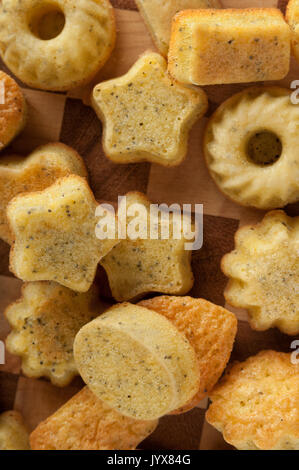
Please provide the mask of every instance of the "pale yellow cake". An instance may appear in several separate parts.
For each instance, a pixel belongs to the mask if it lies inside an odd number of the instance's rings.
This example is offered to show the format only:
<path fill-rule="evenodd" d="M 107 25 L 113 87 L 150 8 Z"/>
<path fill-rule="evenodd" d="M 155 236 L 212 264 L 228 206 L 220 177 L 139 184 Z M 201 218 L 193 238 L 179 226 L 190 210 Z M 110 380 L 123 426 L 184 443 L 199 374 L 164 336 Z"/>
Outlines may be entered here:
<path fill-rule="evenodd" d="M 2 59 L 7 66 L 18 78 L 31 87 L 47 90 L 61 91 L 71 89 L 90 81 L 93 77 L 104 64 L 110 55 L 114 46 L 116 33 L 114 12 L 109 0 L 3 0 L 0 4 L 0 52 Z"/>
<path fill-rule="evenodd" d="M 92 104 L 104 127 L 103 136 L 103 148 L 106 156 L 116 163 L 128 163 L 146 161 L 157 163 L 166 166 L 175 166 L 180 164 L 186 156 L 189 132 L 196 120 L 203 116 L 207 109 L 208 103 L 205 92 L 200 89 L 190 89 L 171 80 L 167 73 L 167 62 L 160 54 L 149 52 L 141 56 L 125 76 L 97 84 L 92 95 Z"/>
<path fill-rule="evenodd" d="M 187 240 L 187 235 L 191 237 L 194 227 L 190 227 L 189 233 L 184 231 L 182 214 L 169 214 L 169 219 L 165 218 L 165 224 L 161 217 L 157 218 L 158 233 L 151 234 L 151 203 L 144 194 L 136 192 L 126 194 L 126 210 L 122 203 L 118 210 L 119 220 L 123 220 L 120 214 L 124 211 L 127 215 L 126 226 L 126 238 L 121 240 L 100 262 L 107 274 L 113 297 L 118 301 L 126 301 L 139 298 L 150 292 L 158 292 L 167 294 L 180 295 L 187 294 L 192 287 L 194 280 L 191 264 L 192 249 L 186 250 L 186 244 L 192 244 L 194 238 Z M 135 220 L 140 221 L 140 226 L 145 230 L 143 234 L 141 229 L 137 239 L 132 239 L 129 226 Z M 130 212 L 135 207 L 140 213 L 137 220 Z M 163 228 L 168 232 L 163 240 Z"/>
<path fill-rule="evenodd" d="M 260 224 L 242 227 L 237 233 L 235 239 L 235 250 L 224 257 L 222 261 L 222 270 L 231 279 L 225 291 L 226 300 L 233 306 L 247 309 L 249 313 L 251 326 L 257 330 L 266 330 L 275 326 L 286 334 L 299 335 L 299 217 L 293 218 L 289 217 L 282 211 L 274 211 L 267 214 Z"/>
<path fill-rule="evenodd" d="M 144 21 L 150 32 L 154 42 L 160 52 L 165 56 L 167 56 L 170 41 L 172 20 L 175 14 L 183 10 L 192 9 L 215 8 L 221 8 L 221 4 L 219 0 L 135 0 L 140 13 Z"/>
<path fill-rule="evenodd" d="M 222 192 L 231 199 L 239 204 L 265 210 L 281 208 L 288 204 L 299 200 L 299 164 L 297 156 L 297 150 L 299 143 L 299 136 L 296 124 L 299 120 L 299 107 L 291 103 L 290 90 L 279 87 L 252 87 L 244 90 L 234 95 L 223 103 L 210 118 L 205 131 L 204 140 L 204 152 L 208 168 L 214 180 Z"/>
<path fill-rule="evenodd" d="M 207 421 L 222 433 L 225 440 L 240 450 L 299 450 L 299 364 L 292 364 L 291 355 L 272 351 L 263 351 L 256 356 L 251 357 L 244 362 L 238 363 L 226 372 L 225 376 L 214 389 L 210 396 L 212 403 L 206 415 Z"/>
<path fill-rule="evenodd" d="M 200 382 L 200 374 L 199 363 L 194 349 L 184 334 L 179 331 L 171 322 L 162 315 L 143 307 L 127 303 L 123 303 L 113 307 L 81 329 L 75 338 L 74 347 L 74 354 L 76 363 L 81 376 L 90 389 L 104 402 L 124 415 L 132 418 L 150 420 L 158 418 L 188 403 L 198 390 Z"/>
<path fill-rule="evenodd" d="M 15 155 L 3 156 L 0 160 L 0 237 L 6 242 L 11 244 L 13 240 L 8 224 L 6 213 L 8 203 L 16 196 L 22 193 L 36 191 L 44 189 L 52 184 L 59 178 L 71 174 L 77 174 L 80 176 L 87 177 L 87 171 L 83 160 L 75 150 L 68 146 L 61 143 L 56 142 L 41 146 L 34 151 L 26 158 Z"/>
<path fill-rule="evenodd" d="M 60 408 L 56 412 L 41 423 L 37 427 L 30 435 L 30 441 L 32 450 L 135 450 L 139 443 L 154 431 L 158 423 L 157 420 L 143 421 L 125 417 L 99 400 L 87 387 L 85 387 Z"/>
<path fill-rule="evenodd" d="M 185 84 L 205 85 L 254 82 L 269 80 L 280 80 L 287 75 L 290 65 L 290 30 L 284 19 L 280 10 L 273 8 L 253 8 L 249 9 L 241 9 L 187 10 L 179 13 L 174 17 L 169 52 L 169 73 L 178 81 Z"/>
<path fill-rule="evenodd" d="M 97 206 L 94 196 L 85 178 L 75 175 L 72 175 L 58 179 L 56 183 L 42 191 L 23 194 L 15 197 L 9 204 L 7 210 L 7 216 L 14 241 L 10 253 L 10 269 L 16 276 L 24 281 L 54 281 L 77 292 L 87 292 L 93 283 L 98 263 L 116 244 L 118 240 L 99 240 L 96 236 L 96 229 L 97 219 L 95 214 Z"/>
<path fill-rule="evenodd" d="M 100 301 L 98 289 L 94 286 L 86 293 L 78 293 L 53 282 L 44 281 L 25 284 L 22 290 L 22 297 L 7 308 L 5 314 L 12 330 L 6 340 L 6 347 L 9 352 L 21 357 L 23 373 L 29 377 L 48 377 L 55 386 L 67 386 L 78 373 L 73 356 L 73 343 L 75 336 L 82 326 L 94 319 L 105 309 L 105 305 Z"/>

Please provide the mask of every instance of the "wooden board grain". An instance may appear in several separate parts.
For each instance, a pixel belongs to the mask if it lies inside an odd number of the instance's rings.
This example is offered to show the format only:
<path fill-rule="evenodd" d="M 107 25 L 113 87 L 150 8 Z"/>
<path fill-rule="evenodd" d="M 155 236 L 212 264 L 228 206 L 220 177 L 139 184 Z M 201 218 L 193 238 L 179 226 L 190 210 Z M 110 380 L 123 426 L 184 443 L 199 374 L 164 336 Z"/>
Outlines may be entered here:
<path fill-rule="evenodd" d="M 75 148 L 83 156 L 89 171 L 90 183 L 97 199 L 116 202 L 118 197 L 133 189 L 144 192 L 155 202 L 204 204 L 204 247 L 193 255 L 193 267 L 195 283 L 190 295 L 205 298 L 221 305 L 225 305 L 223 294 L 226 282 L 219 265 L 222 256 L 233 248 L 234 233 L 240 225 L 260 220 L 263 212 L 245 209 L 224 198 L 211 179 L 205 165 L 201 147 L 203 131 L 207 116 L 194 126 L 190 136 L 188 155 L 184 163 L 176 168 L 168 169 L 146 163 L 130 165 L 115 165 L 105 157 L 101 144 L 102 126 L 89 104 L 90 91 L 95 83 L 124 74 L 143 51 L 155 48 L 133 0 L 112 0 L 113 5 L 117 8 L 116 13 L 118 36 L 115 50 L 108 62 L 91 84 L 67 94 L 48 93 L 30 89 L 23 86 L 29 106 L 29 119 L 25 130 L 7 151 L 20 153 L 25 155 L 38 145 L 48 141 L 59 140 Z M 22 412 L 30 431 L 83 386 L 79 377 L 68 387 L 59 390 L 44 379 L 35 380 L 24 377 L 21 372 L 19 358 L 6 354 L 6 364 L 0 367 L 0 412 L 13 407 Z M 144 449 L 230 449 L 220 434 L 205 422 L 204 416 L 207 405 L 206 399 L 198 408 L 182 416 L 163 417 L 157 430 L 140 446 Z M 261 333 L 251 331 L 246 311 L 232 309 L 239 318 L 238 334 L 232 357 L 233 360 L 242 360 L 262 349 L 269 348 L 285 351 L 289 350 L 291 339 L 274 329 Z M 0 341 L 6 337 L 9 327 L 3 315 L 6 305 L 18 297 L 21 283 L 10 275 L 8 267 L 9 246 L 0 241 Z M 205 86 L 210 102 L 208 116 L 225 99 L 248 85 Z M 272 7 L 277 6 L 277 0 L 221 0 L 225 8 Z M 288 87 L 293 79 L 299 79 L 299 65 L 292 59 L 290 74 L 280 83 Z M 109 297 L 109 289 L 105 275 L 100 269 L 97 278 L 102 294 Z M 290 214 L 295 215 L 299 213 L 299 205 L 288 208 Z M 286 0 L 279 0 L 280 8 L 285 9 Z"/>

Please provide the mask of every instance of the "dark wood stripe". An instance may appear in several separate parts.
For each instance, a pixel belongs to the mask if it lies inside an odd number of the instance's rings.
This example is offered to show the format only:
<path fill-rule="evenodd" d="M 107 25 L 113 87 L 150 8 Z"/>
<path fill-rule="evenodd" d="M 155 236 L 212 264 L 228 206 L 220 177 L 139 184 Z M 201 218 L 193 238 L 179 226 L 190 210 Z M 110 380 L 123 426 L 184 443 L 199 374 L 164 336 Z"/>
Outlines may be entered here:
<path fill-rule="evenodd" d="M 0 372 L 0 413 L 6 411 L 13 409 L 15 398 L 17 387 L 19 376 L 9 373 L 4 372 Z M 0 368 L 1 370 L 1 365 Z"/>
<path fill-rule="evenodd" d="M 283 14 L 285 14 L 287 5 L 289 0 L 278 0 L 278 4 L 277 7 L 281 10 Z"/>
<path fill-rule="evenodd" d="M 158 427 L 154 433 L 141 443 L 139 447 L 144 450 L 154 450 L 158 449 L 163 450 L 196 450 L 198 449 L 204 421 L 205 410 L 201 409 L 195 409 L 183 415 L 173 416 L 166 416 L 160 419 Z"/>
<path fill-rule="evenodd" d="M 248 322 L 242 321 L 238 321 L 238 330 L 234 348 L 231 359 L 231 361 L 237 360 L 242 361 L 254 355 L 263 350 L 275 350 L 277 351 L 291 353 L 292 351 L 290 347 L 292 342 L 296 338 L 283 334 L 276 328 L 261 332 L 252 330 Z"/>
<path fill-rule="evenodd" d="M 134 0 L 110 0 L 112 5 L 116 8 L 128 10 L 137 10 L 137 7 Z"/>
<path fill-rule="evenodd" d="M 288 205 L 285 209 L 286 213 L 290 216 L 295 217 L 299 216 L 299 202 L 296 203 Z"/>
<path fill-rule="evenodd" d="M 10 249 L 9 245 L 4 242 L 5 241 L 0 240 L 0 275 L 11 275 L 11 274 L 8 267 L 9 265 L 9 253 Z"/>
<path fill-rule="evenodd" d="M 193 253 L 192 262 L 192 266 L 195 279 L 195 283 L 190 295 L 197 298 L 204 298 L 219 305 L 224 306 L 224 299 L 223 292 L 227 283 L 227 279 L 221 271 L 220 267 L 220 263 L 223 256 L 234 248 L 234 236 L 239 224 L 238 220 L 208 215 L 204 215 L 204 244 L 202 249 Z"/>

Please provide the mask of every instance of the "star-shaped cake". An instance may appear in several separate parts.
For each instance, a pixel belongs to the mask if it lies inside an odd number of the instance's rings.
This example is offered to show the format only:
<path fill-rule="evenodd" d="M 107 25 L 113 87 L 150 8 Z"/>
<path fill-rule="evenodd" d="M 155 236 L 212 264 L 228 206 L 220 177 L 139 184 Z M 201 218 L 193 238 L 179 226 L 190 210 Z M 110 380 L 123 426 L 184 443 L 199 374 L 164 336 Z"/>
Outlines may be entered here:
<path fill-rule="evenodd" d="M 299 334 L 299 217 L 292 218 L 287 216 L 283 211 L 272 211 L 267 214 L 261 223 L 254 226 L 243 227 L 237 232 L 235 240 L 236 246 L 234 251 L 226 255 L 222 261 L 222 270 L 230 279 L 225 295 L 227 301 L 233 306 L 247 309 L 250 316 L 250 323 L 253 329 L 263 331 L 276 326 L 283 332 L 290 335 Z"/>
<path fill-rule="evenodd" d="M 87 172 L 83 160 L 75 150 L 68 146 L 58 142 L 54 142 L 39 147 L 26 158 L 15 155 L 10 155 L 1 157 L 0 164 L 0 238 L 11 245 L 13 240 L 10 232 L 6 215 L 6 209 L 9 201 L 19 194 L 26 192 L 38 191 L 42 190 L 51 185 L 59 178 L 73 174 L 77 174 L 80 176 L 87 177 Z"/>
<path fill-rule="evenodd" d="M 22 297 L 8 307 L 4 313 L 11 327 L 11 331 L 6 340 L 6 348 L 10 353 L 21 357 L 23 373 L 29 377 L 48 377 L 55 386 L 66 386 L 78 374 L 73 355 L 73 344 L 75 336 L 84 325 L 98 316 L 106 307 L 100 299 L 98 289 L 94 284 L 87 293 L 77 293 L 54 282 L 43 281 L 24 284 L 22 290 Z"/>
<path fill-rule="evenodd" d="M 10 270 L 19 278 L 25 281 L 39 281 L 43 280 L 54 281 L 71 289 L 80 292 L 87 292 L 93 282 L 98 264 L 102 257 L 106 255 L 117 242 L 116 240 L 99 240 L 95 233 L 97 221 L 95 213 L 97 205 L 92 192 L 85 179 L 76 175 L 72 175 L 60 179 L 50 187 L 42 191 L 20 195 L 13 199 L 8 206 L 7 215 L 14 240 L 10 255 Z"/>
<path fill-rule="evenodd" d="M 180 295 L 186 294 L 193 286 L 194 279 L 191 266 L 191 250 L 185 250 L 186 240 L 193 241 L 194 226 L 190 226 L 190 233 L 184 232 L 183 214 L 169 214 L 169 219 L 164 222 L 158 216 L 157 223 L 157 233 L 153 235 L 151 231 L 151 224 L 153 220 L 151 210 L 151 203 L 143 193 L 131 192 L 126 195 L 126 209 L 127 237 L 119 242 L 100 262 L 106 271 L 113 297 L 118 301 L 126 301 L 141 297 L 144 293 L 153 292 L 158 292 L 167 294 Z M 133 234 L 128 231 L 134 219 L 132 208 L 144 208 L 139 215 L 139 231 L 136 235 L 136 239 L 133 239 Z M 122 220 L 123 205 L 120 204 L 118 212 L 118 220 Z M 169 236 L 163 239 L 163 228 L 169 228 Z M 178 235 L 176 226 L 181 231 Z"/>
<path fill-rule="evenodd" d="M 158 53 L 145 53 L 124 76 L 98 84 L 94 89 L 92 97 L 93 107 L 104 125 L 103 140 L 103 146 L 106 156 L 116 163 L 127 163 L 145 161 L 154 162 L 166 166 L 172 166 L 180 164 L 186 155 L 189 130 L 198 118 L 202 117 L 206 111 L 208 102 L 205 92 L 199 88 L 197 90 L 185 87 L 170 79 L 167 73 L 167 64 L 164 58 Z"/>

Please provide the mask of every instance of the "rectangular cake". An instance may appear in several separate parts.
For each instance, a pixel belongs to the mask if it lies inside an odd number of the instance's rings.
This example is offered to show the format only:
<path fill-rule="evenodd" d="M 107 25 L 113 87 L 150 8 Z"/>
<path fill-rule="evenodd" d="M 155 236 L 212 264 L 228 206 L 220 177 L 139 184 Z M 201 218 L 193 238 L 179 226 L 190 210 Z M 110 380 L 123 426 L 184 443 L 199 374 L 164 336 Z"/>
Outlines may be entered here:
<path fill-rule="evenodd" d="M 284 78 L 289 71 L 290 59 L 290 30 L 279 10 L 272 8 L 258 9 L 235 9 L 219 10 L 215 9 L 187 10 L 178 13 L 173 19 L 169 56 L 169 73 L 178 81 L 185 84 L 205 85 L 235 83 L 255 82 L 269 80 L 278 80 Z"/>

